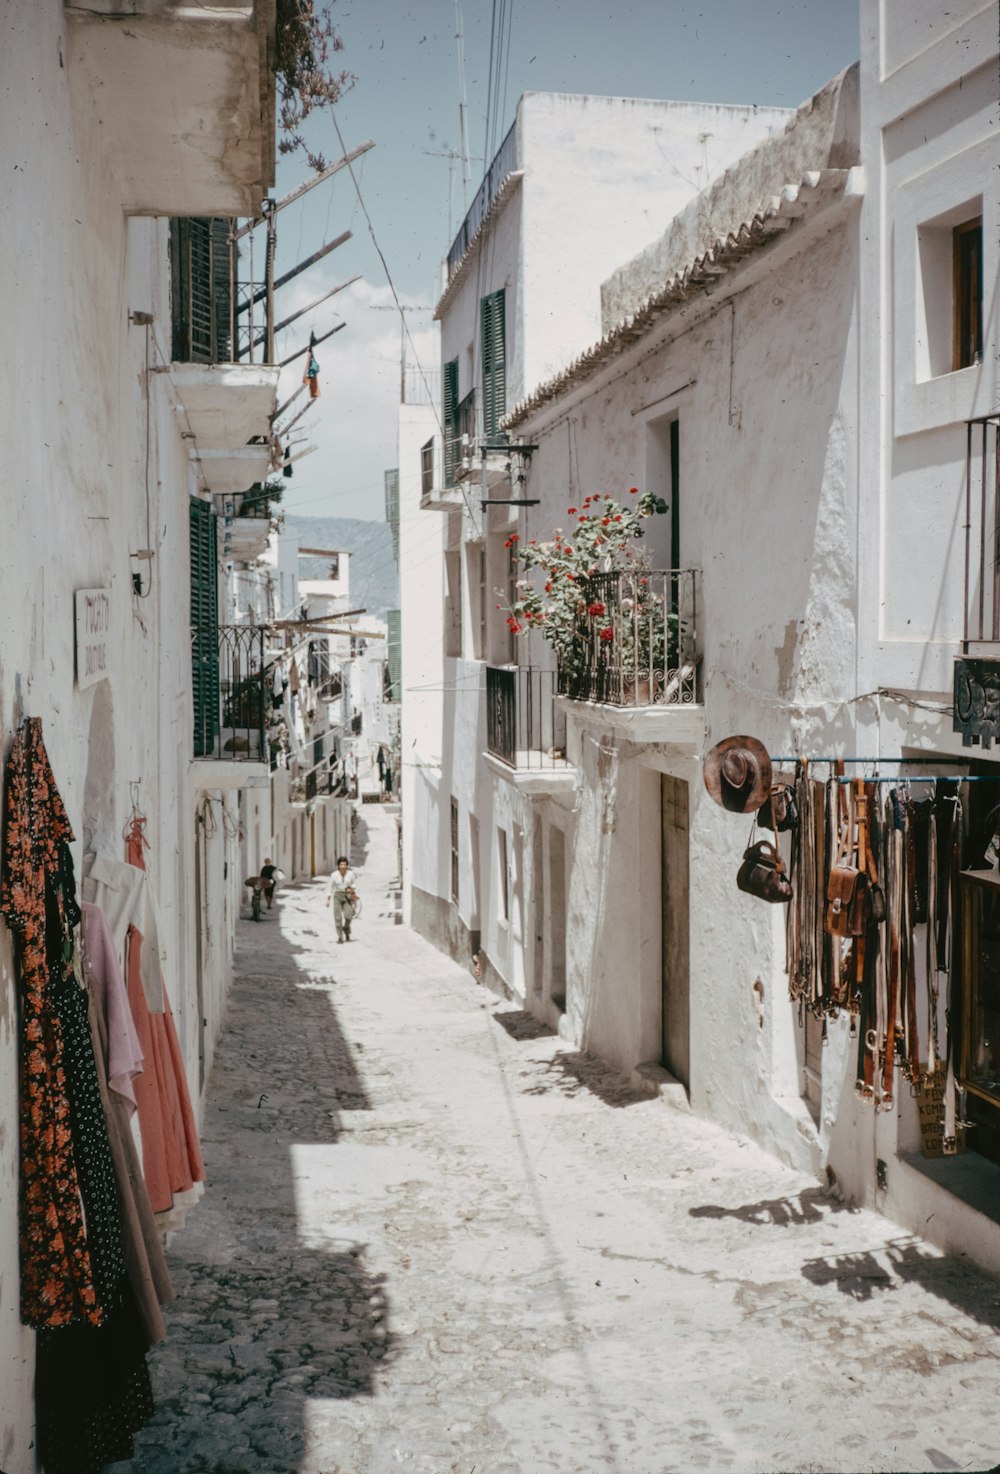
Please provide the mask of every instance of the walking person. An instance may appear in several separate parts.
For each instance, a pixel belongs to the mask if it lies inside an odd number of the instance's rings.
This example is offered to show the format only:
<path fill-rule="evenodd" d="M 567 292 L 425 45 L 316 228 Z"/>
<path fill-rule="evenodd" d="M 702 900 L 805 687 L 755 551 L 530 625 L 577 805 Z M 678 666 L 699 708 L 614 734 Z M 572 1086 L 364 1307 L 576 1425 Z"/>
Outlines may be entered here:
<path fill-rule="evenodd" d="M 328 891 L 333 911 L 338 943 L 351 940 L 350 925 L 355 913 L 355 902 L 357 898 L 355 873 L 349 868 L 349 861 L 345 855 L 338 858 L 336 869 L 331 875 Z"/>

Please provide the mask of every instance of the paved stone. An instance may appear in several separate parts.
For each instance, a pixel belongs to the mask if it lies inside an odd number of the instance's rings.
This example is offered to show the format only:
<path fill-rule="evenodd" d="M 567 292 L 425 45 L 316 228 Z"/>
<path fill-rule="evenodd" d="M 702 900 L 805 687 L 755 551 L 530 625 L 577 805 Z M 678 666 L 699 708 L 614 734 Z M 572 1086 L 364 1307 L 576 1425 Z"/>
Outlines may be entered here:
<path fill-rule="evenodd" d="M 676 1471 L 910 1471 L 991 1468 L 998 1458 L 995 1406 L 1000 1357 L 1000 1285 L 865 1211 L 853 1210 L 748 1144 L 645 1096 L 499 1001 L 394 919 L 395 830 L 387 813 L 364 809 L 355 856 L 366 906 L 351 944 L 337 947 L 321 881 L 285 889 L 264 923 L 240 923 L 237 978 L 207 1102 L 204 1141 L 211 1186 L 169 1256 L 180 1297 L 168 1316 L 169 1340 L 152 1357 L 158 1412 L 123 1474 L 666 1474 Z"/>

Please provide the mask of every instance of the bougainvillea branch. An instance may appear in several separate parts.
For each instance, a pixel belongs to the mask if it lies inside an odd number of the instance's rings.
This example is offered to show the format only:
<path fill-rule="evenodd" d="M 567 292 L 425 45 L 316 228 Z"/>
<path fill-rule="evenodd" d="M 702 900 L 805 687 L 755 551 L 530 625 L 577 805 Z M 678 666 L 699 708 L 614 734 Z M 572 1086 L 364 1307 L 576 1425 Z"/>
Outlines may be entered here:
<path fill-rule="evenodd" d="M 333 24 L 328 9 L 313 0 L 276 0 L 276 69 L 280 122 L 283 136 L 278 145 L 280 153 L 289 154 L 302 149 L 312 167 L 319 173 L 326 167 L 325 157 L 307 147 L 302 132 L 303 124 L 314 110 L 332 106 L 355 79 L 349 71 L 333 69 L 332 58 L 343 49 L 343 43 Z"/>

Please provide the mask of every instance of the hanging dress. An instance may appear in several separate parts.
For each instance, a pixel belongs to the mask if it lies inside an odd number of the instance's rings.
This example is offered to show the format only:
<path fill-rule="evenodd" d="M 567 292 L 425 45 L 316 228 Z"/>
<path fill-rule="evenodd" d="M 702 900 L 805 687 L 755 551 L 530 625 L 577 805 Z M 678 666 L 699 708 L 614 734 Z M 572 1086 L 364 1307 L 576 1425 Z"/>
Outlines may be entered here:
<path fill-rule="evenodd" d="M 117 1189 L 74 936 L 80 918 L 69 842 L 73 837 L 45 750 L 40 719 L 25 720 L 14 740 L 6 770 L 0 907 L 15 937 L 21 989 L 20 1139 L 21 1145 L 21 1310 L 24 1323 L 37 1327 L 35 1383 L 37 1441 L 46 1474 L 99 1474 L 107 1463 L 132 1456 L 134 1434 L 152 1414 L 152 1398 L 145 1358 L 147 1343 L 126 1274 Z"/>
<path fill-rule="evenodd" d="M 187 1210 L 201 1194 L 205 1172 L 183 1059 L 163 976 L 157 976 L 163 1011 L 153 1013 L 146 1005 L 149 983 L 143 974 L 147 951 L 142 933 L 134 925 L 129 928 L 127 948 L 127 978 L 128 996 L 144 1057 L 144 1073 L 136 1078 L 135 1089 L 142 1145 L 143 1170 L 153 1209 L 162 1232 L 182 1226 Z M 144 818 L 136 818 L 125 840 L 128 864 L 144 872 Z"/>

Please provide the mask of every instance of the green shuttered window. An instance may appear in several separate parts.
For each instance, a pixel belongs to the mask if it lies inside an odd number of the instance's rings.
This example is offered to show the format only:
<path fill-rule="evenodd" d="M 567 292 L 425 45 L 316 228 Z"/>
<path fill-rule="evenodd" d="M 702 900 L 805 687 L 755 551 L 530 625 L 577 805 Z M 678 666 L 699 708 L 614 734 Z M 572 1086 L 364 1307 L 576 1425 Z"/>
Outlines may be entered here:
<path fill-rule="evenodd" d="M 209 503 L 192 498 L 190 502 L 191 625 L 192 631 L 192 680 L 194 715 L 194 756 L 212 755 L 219 730 L 219 657 L 216 516 Z"/>
<path fill-rule="evenodd" d="M 483 433 L 488 442 L 501 438 L 499 423 L 506 410 L 505 356 L 505 290 L 500 289 L 480 300 L 483 403 Z"/>
<path fill-rule="evenodd" d="M 456 477 L 456 472 L 460 453 L 458 443 L 458 358 L 444 364 L 443 386 L 444 436 L 444 469 L 446 486 L 454 486 Z"/>

